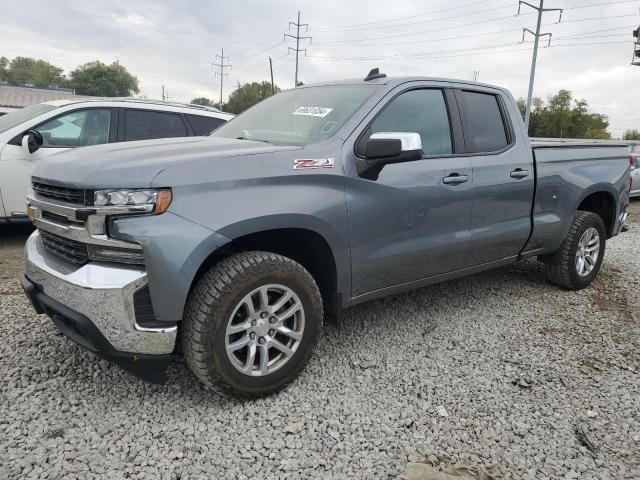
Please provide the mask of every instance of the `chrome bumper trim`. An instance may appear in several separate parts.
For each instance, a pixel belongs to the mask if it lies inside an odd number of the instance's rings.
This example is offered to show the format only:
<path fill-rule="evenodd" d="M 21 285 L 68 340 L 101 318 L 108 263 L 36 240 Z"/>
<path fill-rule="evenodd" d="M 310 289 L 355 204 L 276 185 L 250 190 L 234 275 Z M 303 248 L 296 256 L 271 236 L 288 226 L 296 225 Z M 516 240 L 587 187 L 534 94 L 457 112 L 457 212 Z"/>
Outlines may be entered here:
<path fill-rule="evenodd" d="M 177 334 L 177 325 L 169 325 L 165 328 L 149 328 L 140 326 L 136 323 L 133 299 L 134 292 L 147 284 L 146 272 L 139 267 L 127 266 L 113 266 L 107 263 L 91 262 L 78 268 L 48 253 L 41 244 L 39 233 L 36 231 L 28 238 L 25 249 L 26 257 L 26 276 L 40 287 L 45 295 L 89 318 L 116 350 L 123 352 L 146 354 L 165 354 L 173 352 Z"/>
<path fill-rule="evenodd" d="M 54 203 L 40 199 L 31 194 L 26 197 L 28 205 L 63 216 L 73 221 L 80 220 L 85 220 L 88 215 L 110 215 L 133 214 L 149 213 L 153 211 L 154 205 L 134 205 L 112 206 L 85 206 L 59 202 Z"/>

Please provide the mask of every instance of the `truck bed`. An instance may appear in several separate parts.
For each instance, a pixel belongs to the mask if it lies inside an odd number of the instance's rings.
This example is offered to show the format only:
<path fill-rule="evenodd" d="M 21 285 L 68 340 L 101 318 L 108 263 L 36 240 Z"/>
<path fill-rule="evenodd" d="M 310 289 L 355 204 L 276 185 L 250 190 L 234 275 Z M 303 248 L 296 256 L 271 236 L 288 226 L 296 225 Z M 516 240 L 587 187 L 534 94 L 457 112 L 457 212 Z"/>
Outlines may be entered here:
<path fill-rule="evenodd" d="M 567 140 L 561 142 L 548 139 L 535 139 L 531 141 L 536 181 L 535 196 L 532 211 L 532 233 L 522 255 L 543 255 L 557 250 L 567 234 L 575 211 L 586 201 L 600 201 L 609 221 L 605 221 L 608 237 L 618 234 L 622 215 L 628 206 L 628 186 L 629 151 L 626 143 L 603 141 Z M 593 192 L 604 192 L 597 199 L 589 197 Z"/>

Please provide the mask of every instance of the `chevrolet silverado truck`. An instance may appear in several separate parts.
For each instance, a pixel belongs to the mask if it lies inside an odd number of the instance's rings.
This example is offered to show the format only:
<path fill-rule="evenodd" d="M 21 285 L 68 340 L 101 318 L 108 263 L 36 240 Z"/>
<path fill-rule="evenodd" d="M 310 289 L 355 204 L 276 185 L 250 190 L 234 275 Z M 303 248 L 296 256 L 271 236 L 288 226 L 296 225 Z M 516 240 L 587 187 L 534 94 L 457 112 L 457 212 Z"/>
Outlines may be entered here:
<path fill-rule="evenodd" d="M 280 390 L 297 376 L 311 356 L 324 320 L 337 321 L 340 310 L 369 300 L 480 272 L 532 257 L 544 262 L 549 281 L 566 289 L 587 288 L 601 268 L 607 240 L 619 233 L 626 219 L 630 185 L 628 148 L 622 144 L 531 144 L 514 98 L 503 88 L 469 82 L 427 78 L 389 78 L 374 70 L 366 78 L 293 88 L 261 102 L 206 137 L 154 140 L 82 148 L 47 158 L 35 168 L 27 212 L 37 228 L 26 243 L 26 272 L 20 280 L 37 313 L 46 313 L 67 337 L 148 381 L 163 382 L 171 359 L 180 354 L 196 377 L 209 387 L 240 396 L 257 396 Z"/>

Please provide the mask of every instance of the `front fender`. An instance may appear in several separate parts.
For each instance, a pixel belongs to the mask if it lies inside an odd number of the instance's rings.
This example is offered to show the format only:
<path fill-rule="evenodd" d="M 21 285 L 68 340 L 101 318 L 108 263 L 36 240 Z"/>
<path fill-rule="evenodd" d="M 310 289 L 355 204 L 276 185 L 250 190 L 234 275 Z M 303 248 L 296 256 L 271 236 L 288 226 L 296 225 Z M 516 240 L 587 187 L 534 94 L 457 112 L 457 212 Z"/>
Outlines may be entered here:
<path fill-rule="evenodd" d="M 210 254 L 229 242 L 228 238 L 205 227 L 174 214 L 168 212 L 158 216 L 131 217 L 114 220 L 111 229 L 112 236 L 127 241 L 137 242 L 143 246 L 148 283 L 156 320 L 173 322 L 180 321 L 183 317 L 184 309 L 192 282 L 199 268 Z"/>

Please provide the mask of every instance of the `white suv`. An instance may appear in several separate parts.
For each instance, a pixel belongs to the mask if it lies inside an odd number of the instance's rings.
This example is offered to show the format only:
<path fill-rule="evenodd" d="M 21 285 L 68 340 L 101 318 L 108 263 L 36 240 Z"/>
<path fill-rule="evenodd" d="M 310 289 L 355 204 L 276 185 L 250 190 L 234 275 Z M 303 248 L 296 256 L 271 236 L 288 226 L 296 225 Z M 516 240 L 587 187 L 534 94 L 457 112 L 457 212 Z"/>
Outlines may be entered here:
<path fill-rule="evenodd" d="M 162 138 L 206 135 L 234 116 L 213 108 L 194 105 L 179 104 L 132 99 L 84 99 L 80 100 L 57 100 L 31 106 L 0 116 L 0 222 L 26 219 L 26 195 L 30 185 L 31 172 L 39 159 L 70 148 L 109 143 Z"/>

